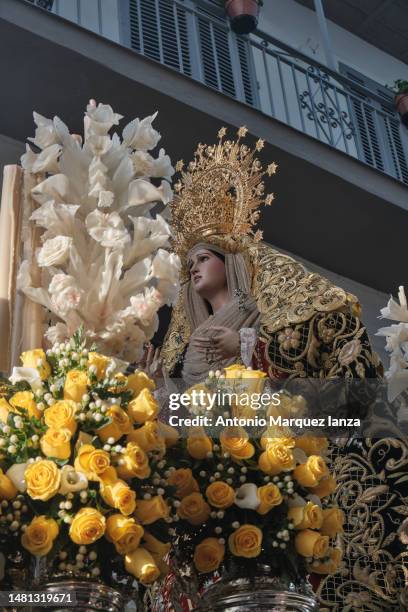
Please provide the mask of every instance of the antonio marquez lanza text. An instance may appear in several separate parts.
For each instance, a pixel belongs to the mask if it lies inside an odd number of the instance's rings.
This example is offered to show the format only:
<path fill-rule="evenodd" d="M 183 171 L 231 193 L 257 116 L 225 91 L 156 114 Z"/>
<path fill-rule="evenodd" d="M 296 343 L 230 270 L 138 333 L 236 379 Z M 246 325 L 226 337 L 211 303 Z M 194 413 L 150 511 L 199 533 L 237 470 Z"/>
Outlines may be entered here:
<path fill-rule="evenodd" d="M 169 424 L 176 427 L 235 427 L 239 426 L 244 427 L 270 427 L 274 426 L 283 427 L 293 427 L 297 429 L 310 428 L 360 427 L 361 423 L 360 419 L 354 418 L 335 418 L 330 415 L 320 418 L 302 417 L 304 418 L 284 418 L 280 416 L 270 416 L 265 418 L 257 415 L 253 417 L 234 417 L 221 415 L 214 418 L 208 415 L 199 415 L 192 417 L 180 417 L 176 414 L 169 416 Z"/>

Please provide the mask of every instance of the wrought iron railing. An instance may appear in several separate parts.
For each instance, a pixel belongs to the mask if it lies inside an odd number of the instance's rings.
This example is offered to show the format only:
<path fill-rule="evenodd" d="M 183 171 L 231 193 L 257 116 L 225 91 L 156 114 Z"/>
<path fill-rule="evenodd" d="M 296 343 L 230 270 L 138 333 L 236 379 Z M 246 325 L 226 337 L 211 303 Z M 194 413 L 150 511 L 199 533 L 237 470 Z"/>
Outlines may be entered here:
<path fill-rule="evenodd" d="M 259 110 L 403 182 L 408 184 L 408 130 L 401 123 L 392 101 L 392 95 L 381 95 L 364 87 L 358 82 L 328 68 L 259 30 L 249 37 L 237 36 L 230 30 L 222 10 L 214 0 L 122 0 L 122 7 L 126 4 L 125 26 L 122 30 L 121 41 L 138 52 Z M 83 8 L 85 0 L 72 0 L 76 7 L 75 16 L 71 18 L 86 27 Z M 103 5 L 97 0 L 98 12 L 95 23 L 90 28 L 102 34 Z M 54 11 L 61 13 L 62 1 L 55 0 Z"/>
<path fill-rule="evenodd" d="M 52 10 L 54 0 L 27 0 L 27 1 L 32 3 L 41 8 L 48 10 Z"/>

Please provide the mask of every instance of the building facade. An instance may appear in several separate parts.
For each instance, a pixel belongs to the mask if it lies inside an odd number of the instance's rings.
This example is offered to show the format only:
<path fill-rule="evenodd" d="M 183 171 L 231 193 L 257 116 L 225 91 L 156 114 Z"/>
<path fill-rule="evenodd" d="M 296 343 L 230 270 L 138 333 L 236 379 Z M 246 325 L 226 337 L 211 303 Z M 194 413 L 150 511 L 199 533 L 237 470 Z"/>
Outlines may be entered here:
<path fill-rule="evenodd" d="M 49 117 L 56 114 L 79 132 L 83 108 L 90 97 L 110 104 L 127 119 L 160 110 L 156 123 L 163 134 L 162 144 L 173 158 L 190 158 L 198 142 L 210 139 L 223 124 L 233 127 L 246 124 L 252 136 L 266 138 L 265 157 L 275 159 L 281 169 L 272 187 L 278 196 L 275 205 L 263 214 L 262 227 L 266 241 L 301 258 L 361 297 L 369 330 L 373 333 L 378 326 L 377 314 L 391 292 L 407 279 L 407 266 L 400 255 L 408 227 L 408 129 L 401 123 L 390 88 L 396 79 L 407 76 L 408 40 L 404 48 L 404 37 L 398 0 L 384 2 L 373 0 L 363 3 L 352 0 L 345 5 L 341 0 L 264 0 L 257 31 L 247 37 L 233 34 L 225 17 L 224 0 L 5 0 L 0 5 L 1 65 L 7 84 L 0 100 L 0 164 L 16 162 L 23 149 L 24 139 L 33 133 L 32 110 Z M 333 20 L 322 20 L 319 4 Z M 377 349 L 382 353 L 382 340 L 374 340 Z"/>

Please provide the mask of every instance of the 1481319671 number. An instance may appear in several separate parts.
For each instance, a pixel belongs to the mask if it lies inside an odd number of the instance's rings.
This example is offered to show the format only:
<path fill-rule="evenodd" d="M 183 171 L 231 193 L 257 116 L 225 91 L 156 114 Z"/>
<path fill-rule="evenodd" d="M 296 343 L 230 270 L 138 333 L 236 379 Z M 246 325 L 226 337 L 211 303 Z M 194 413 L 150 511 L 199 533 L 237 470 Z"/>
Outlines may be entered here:
<path fill-rule="evenodd" d="M 51 593 L 38 591 L 15 591 L 1 592 L 0 590 L 0 605 L 15 605 L 19 606 L 27 604 L 38 604 L 46 606 L 49 604 L 61 603 L 75 605 L 75 599 L 72 592 Z"/>

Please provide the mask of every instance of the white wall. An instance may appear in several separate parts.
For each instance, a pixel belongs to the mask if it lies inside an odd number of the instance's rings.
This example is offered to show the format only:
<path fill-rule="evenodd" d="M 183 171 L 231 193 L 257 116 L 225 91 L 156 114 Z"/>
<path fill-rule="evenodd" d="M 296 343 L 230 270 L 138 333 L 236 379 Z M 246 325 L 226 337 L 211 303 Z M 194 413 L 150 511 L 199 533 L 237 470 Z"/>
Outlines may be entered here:
<path fill-rule="evenodd" d="M 326 64 L 325 56 L 318 26 L 316 13 L 292 0 L 265 0 L 261 13 L 259 27 L 260 29 L 322 63 Z M 401 78 L 407 78 L 408 70 L 407 65 L 370 44 L 332 22 L 328 21 L 329 32 L 335 56 L 338 60 L 357 70 L 382 85 L 388 84 L 392 86 L 395 80 Z"/>

